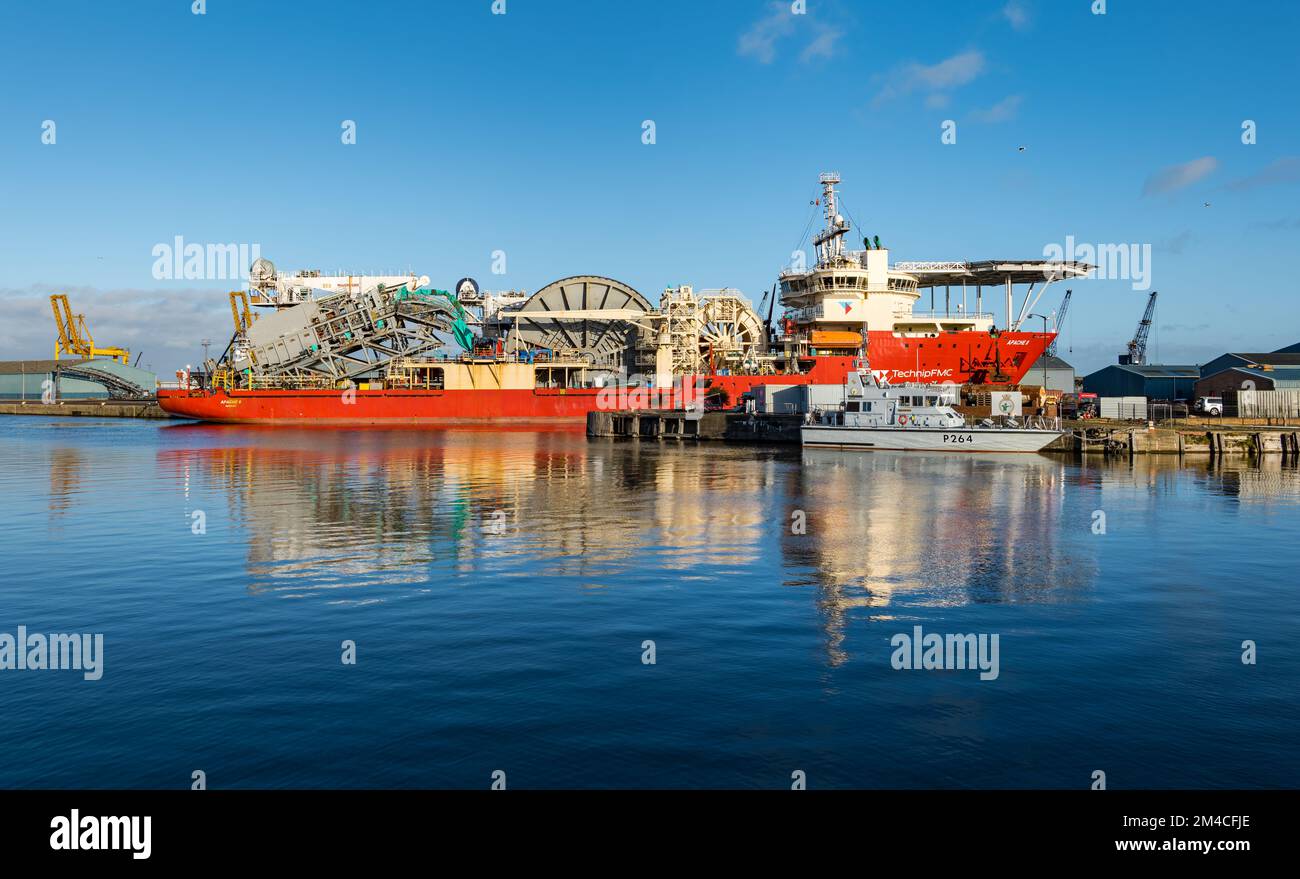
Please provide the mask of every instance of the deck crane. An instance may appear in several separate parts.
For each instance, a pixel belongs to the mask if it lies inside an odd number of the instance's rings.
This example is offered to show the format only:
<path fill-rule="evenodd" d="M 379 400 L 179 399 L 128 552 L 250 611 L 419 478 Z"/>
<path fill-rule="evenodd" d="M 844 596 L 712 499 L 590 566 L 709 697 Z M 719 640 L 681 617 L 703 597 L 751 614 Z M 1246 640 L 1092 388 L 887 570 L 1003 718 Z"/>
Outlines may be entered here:
<path fill-rule="evenodd" d="M 1118 356 L 1120 365 L 1144 365 L 1146 361 L 1146 354 L 1147 340 L 1152 322 L 1157 295 L 1157 291 L 1152 290 L 1143 317 L 1139 323 L 1134 337 L 1127 345 L 1127 352 Z"/>
<path fill-rule="evenodd" d="M 129 365 L 129 351 L 123 348 L 97 346 L 86 326 L 84 314 L 73 314 L 66 294 L 51 294 L 50 301 L 58 332 L 55 349 L 55 361 L 59 360 L 63 354 L 88 359 L 103 357 L 119 360 L 123 365 Z"/>
<path fill-rule="evenodd" d="M 243 290 L 229 292 L 230 304 L 236 336 L 244 336 L 257 317 L 251 311 L 247 292 Z"/>
<path fill-rule="evenodd" d="M 1067 289 L 1064 296 L 1061 304 L 1054 318 L 1054 330 L 1057 334 L 1046 350 L 1047 356 L 1055 356 L 1057 351 L 1057 343 L 1059 339 L 1059 334 L 1067 314 L 1072 295 L 1072 289 Z"/>

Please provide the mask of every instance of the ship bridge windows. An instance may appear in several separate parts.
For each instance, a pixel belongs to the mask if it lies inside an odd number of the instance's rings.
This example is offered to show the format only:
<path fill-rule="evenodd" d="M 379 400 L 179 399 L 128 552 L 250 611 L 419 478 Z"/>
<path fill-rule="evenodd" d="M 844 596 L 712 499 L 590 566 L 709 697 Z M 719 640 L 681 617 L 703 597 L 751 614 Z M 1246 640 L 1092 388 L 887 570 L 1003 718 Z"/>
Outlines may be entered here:
<path fill-rule="evenodd" d="M 393 371 L 390 375 L 388 383 L 392 386 L 413 389 L 438 390 L 444 389 L 445 383 L 445 375 L 443 367 L 416 363 L 404 364 L 402 369 Z"/>
<path fill-rule="evenodd" d="M 841 290 L 856 290 L 867 289 L 867 278 L 860 276 L 835 276 L 828 280 L 825 286 Z"/>
<path fill-rule="evenodd" d="M 536 366 L 535 371 L 535 388 L 557 389 L 578 388 L 585 386 L 585 368 L 580 366 L 556 365 L 549 366 Z"/>

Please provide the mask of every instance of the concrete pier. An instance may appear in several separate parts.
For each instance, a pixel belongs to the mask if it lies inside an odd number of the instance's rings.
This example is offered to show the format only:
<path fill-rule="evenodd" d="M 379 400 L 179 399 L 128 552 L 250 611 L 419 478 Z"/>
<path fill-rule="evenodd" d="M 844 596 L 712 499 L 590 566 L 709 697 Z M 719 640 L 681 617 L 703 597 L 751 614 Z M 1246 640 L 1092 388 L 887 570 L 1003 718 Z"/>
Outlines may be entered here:
<path fill-rule="evenodd" d="M 88 400 L 58 401 L 49 403 L 30 401 L 0 401 L 0 415 L 136 418 L 163 419 L 171 417 L 159 407 L 156 401 Z"/>
<path fill-rule="evenodd" d="M 1072 434 L 1045 449 L 1052 452 L 1099 453 L 1117 455 L 1164 454 L 1191 457 L 1202 456 L 1223 457 L 1279 454 L 1288 460 L 1300 459 L 1300 431 L 1290 428 L 1275 429 L 1243 428 L 1232 430 L 1177 429 L 1161 428 L 1099 428 L 1093 425 L 1074 424 Z"/>

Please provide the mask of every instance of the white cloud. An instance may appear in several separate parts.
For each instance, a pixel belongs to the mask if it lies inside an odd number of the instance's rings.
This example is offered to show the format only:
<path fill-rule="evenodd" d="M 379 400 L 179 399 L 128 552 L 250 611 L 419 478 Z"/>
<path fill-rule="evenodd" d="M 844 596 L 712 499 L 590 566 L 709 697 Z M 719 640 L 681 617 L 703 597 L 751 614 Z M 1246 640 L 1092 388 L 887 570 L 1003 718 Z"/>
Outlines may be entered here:
<path fill-rule="evenodd" d="M 227 298 L 220 289 L 118 289 L 104 290 L 44 283 L 25 288 L 0 288 L 0 305 L 7 319 L 0 323 L 0 359 L 52 359 L 56 332 L 48 298 L 50 291 L 67 293 L 74 312 L 85 313 L 87 327 L 99 345 L 126 347 L 131 351 L 132 363 L 141 352 L 140 366 L 151 365 L 156 372 L 168 374 L 187 363 L 197 363 L 202 357 L 201 339 L 208 338 L 212 341 L 212 357 L 220 354 L 233 331 Z"/>
<path fill-rule="evenodd" d="M 973 111 L 970 115 L 971 122 L 994 123 L 1007 121 L 1014 118 L 1022 101 L 1022 95 L 1010 95 L 987 109 Z"/>
<path fill-rule="evenodd" d="M 977 50 L 968 50 L 931 65 L 927 65 L 911 62 L 897 67 L 884 77 L 884 84 L 874 100 L 878 103 L 919 91 L 931 93 L 947 91 L 971 82 L 984 72 L 986 63 L 983 53 Z"/>
<path fill-rule="evenodd" d="M 1227 185 L 1229 189 L 1240 191 L 1272 185 L 1300 182 L 1300 156 L 1287 156 L 1278 159 L 1255 174 L 1236 180 Z"/>
<path fill-rule="evenodd" d="M 798 15 L 793 14 L 789 3 L 774 0 L 767 5 L 767 13 L 751 25 L 738 39 L 737 51 L 740 56 L 752 58 L 763 64 L 769 64 L 776 60 L 779 43 L 795 35 L 800 28 L 811 27 L 815 34 L 799 53 L 799 60 L 804 63 L 834 57 L 839 39 L 844 35 L 842 30 L 824 23 L 812 21 L 806 13 Z"/>
<path fill-rule="evenodd" d="M 1165 168 L 1149 176 L 1143 187 L 1143 196 L 1156 195 L 1178 191 L 1203 179 L 1218 168 L 1218 160 L 1208 156 Z"/>
<path fill-rule="evenodd" d="M 835 45 L 842 35 L 842 31 L 828 26 L 820 26 L 818 35 L 805 47 L 800 56 L 801 61 L 808 62 L 820 58 L 824 59 L 832 57 L 835 51 Z"/>
<path fill-rule="evenodd" d="M 768 6 L 768 13 L 757 21 L 739 37 L 737 50 L 740 55 L 753 57 L 761 63 L 769 65 L 775 58 L 777 41 L 793 32 L 794 28 L 794 17 L 790 12 L 790 8 L 785 2 L 770 2 Z"/>
<path fill-rule="evenodd" d="M 1002 13 L 1014 30 L 1021 31 L 1028 29 L 1030 22 L 1028 10 L 1020 0 L 1009 0 L 1003 8 Z"/>

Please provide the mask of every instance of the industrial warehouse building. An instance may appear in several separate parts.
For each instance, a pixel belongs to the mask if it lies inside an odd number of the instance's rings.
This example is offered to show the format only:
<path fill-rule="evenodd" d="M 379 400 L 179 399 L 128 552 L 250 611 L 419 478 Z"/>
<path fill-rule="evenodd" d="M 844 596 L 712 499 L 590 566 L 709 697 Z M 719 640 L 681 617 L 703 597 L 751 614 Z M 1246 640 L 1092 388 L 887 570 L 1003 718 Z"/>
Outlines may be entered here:
<path fill-rule="evenodd" d="M 155 373 L 126 365 L 110 358 L 70 359 L 57 360 L 0 361 L 0 400 L 22 400 L 41 401 L 46 388 L 57 389 L 55 400 L 86 400 L 151 396 L 156 392 L 157 382 Z"/>
<path fill-rule="evenodd" d="M 1023 378 L 1022 385 L 1041 385 L 1052 391 L 1058 391 L 1064 393 L 1075 393 L 1075 368 L 1061 358 L 1054 355 L 1044 354 L 1030 369 Z"/>
<path fill-rule="evenodd" d="M 1300 344 L 1292 348 L 1269 353 L 1227 353 L 1201 366 L 1201 378 L 1207 378 L 1227 369 L 1239 367 L 1251 369 L 1268 368 L 1300 368 Z"/>
<path fill-rule="evenodd" d="M 1236 366 L 1209 374 L 1197 382 L 1195 388 L 1196 396 L 1221 396 L 1240 389 L 1254 389 L 1267 391 L 1300 389 L 1300 363 L 1295 366 Z"/>
<path fill-rule="evenodd" d="M 1273 352 L 1263 353 L 1226 353 L 1201 367 L 1201 379 L 1196 383 L 1195 392 L 1197 397 L 1223 397 L 1227 411 L 1236 413 L 1238 409 L 1237 391 L 1278 392 L 1257 398 L 1253 394 L 1245 408 L 1250 409 L 1261 406 L 1282 407 L 1282 411 L 1288 412 L 1300 406 L 1300 343 Z"/>
<path fill-rule="evenodd" d="M 1196 384 L 1201 377 L 1200 367 L 1196 365 L 1140 365 L 1116 364 L 1104 368 L 1085 377 L 1083 381 L 1083 391 L 1097 394 L 1101 397 L 1144 397 L 1150 400 L 1190 400 L 1194 397 Z"/>
<path fill-rule="evenodd" d="M 1292 418 L 1300 416 L 1300 343 L 1271 353 L 1227 353 L 1202 367 L 1202 377 L 1196 384 L 1197 397 L 1222 397 L 1224 413 L 1241 417 L 1275 417 Z"/>

